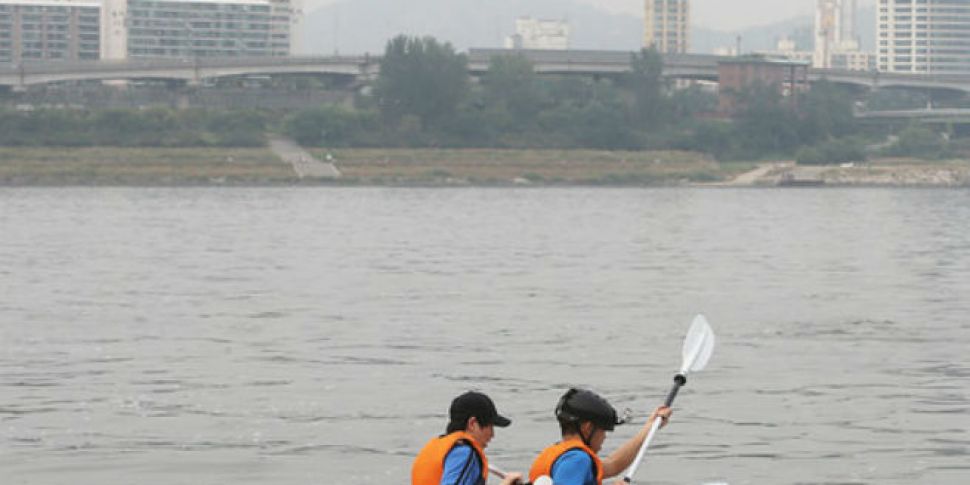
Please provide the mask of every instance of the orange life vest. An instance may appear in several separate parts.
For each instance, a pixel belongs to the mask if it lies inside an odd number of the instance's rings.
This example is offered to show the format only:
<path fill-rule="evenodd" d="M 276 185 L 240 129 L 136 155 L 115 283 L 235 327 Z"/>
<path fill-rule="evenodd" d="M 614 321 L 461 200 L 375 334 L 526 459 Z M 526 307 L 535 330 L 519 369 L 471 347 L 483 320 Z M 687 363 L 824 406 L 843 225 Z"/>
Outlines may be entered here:
<path fill-rule="evenodd" d="M 534 462 L 530 470 L 529 477 L 530 481 L 534 481 L 544 475 L 551 477 L 553 464 L 566 452 L 575 449 L 581 449 L 591 457 L 594 467 L 594 475 L 598 485 L 602 485 L 603 475 L 603 467 L 600 459 L 595 452 L 591 449 L 578 438 L 572 438 L 555 444 L 545 449 L 537 458 Z"/>
<path fill-rule="evenodd" d="M 424 447 L 415 459 L 412 468 L 412 485 L 439 485 L 443 475 L 445 459 L 450 451 L 460 442 L 464 442 L 470 445 L 477 454 L 481 462 L 482 468 L 481 472 L 483 480 L 487 482 L 488 476 L 488 464 L 487 459 L 482 449 L 471 435 L 463 431 L 457 431 L 450 434 L 431 439 Z"/>

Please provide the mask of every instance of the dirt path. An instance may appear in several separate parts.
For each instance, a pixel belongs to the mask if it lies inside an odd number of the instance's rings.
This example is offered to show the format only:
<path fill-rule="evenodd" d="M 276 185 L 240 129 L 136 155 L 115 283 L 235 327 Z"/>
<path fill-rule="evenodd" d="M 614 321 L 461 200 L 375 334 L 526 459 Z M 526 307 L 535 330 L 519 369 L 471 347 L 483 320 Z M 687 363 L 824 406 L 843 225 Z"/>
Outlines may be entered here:
<path fill-rule="evenodd" d="M 737 176 L 734 179 L 720 184 L 726 186 L 748 186 L 759 185 L 762 179 L 774 171 L 781 169 L 789 169 L 794 166 L 794 162 L 788 161 L 782 161 L 778 162 L 772 162 L 760 164 L 758 168 L 744 173 Z"/>
<path fill-rule="evenodd" d="M 271 150 L 284 161 L 291 164 L 299 179 L 308 178 L 339 178 L 341 175 L 340 171 L 331 163 L 325 162 L 318 160 L 292 140 L 282 137 L 274 136 L 269 139 Z"/>

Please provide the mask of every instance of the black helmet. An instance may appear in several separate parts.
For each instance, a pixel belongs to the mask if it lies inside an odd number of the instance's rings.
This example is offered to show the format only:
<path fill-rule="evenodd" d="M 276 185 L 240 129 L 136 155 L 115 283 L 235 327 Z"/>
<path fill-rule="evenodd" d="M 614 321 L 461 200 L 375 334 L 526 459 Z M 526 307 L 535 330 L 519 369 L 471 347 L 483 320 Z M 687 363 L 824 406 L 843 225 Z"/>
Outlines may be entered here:
<path fill-rule="evenodd" d="M 557 418 L 560 422 L 576 424 L 586 421 L 590 421 L 598 427 L 607 431 L 612 431 L 616 425 L 626 422 L 618 418 L 616 411 L 604 398 L 589 390 L 572 388 L 562 396 L 557 405 L 555 412 Z"/>

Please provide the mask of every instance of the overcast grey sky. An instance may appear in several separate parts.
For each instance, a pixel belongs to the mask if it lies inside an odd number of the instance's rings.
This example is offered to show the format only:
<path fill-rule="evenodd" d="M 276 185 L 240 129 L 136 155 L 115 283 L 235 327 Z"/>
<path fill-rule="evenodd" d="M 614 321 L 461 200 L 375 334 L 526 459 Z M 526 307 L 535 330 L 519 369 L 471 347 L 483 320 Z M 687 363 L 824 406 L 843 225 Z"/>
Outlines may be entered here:
<path fill-rule="evenodd" d="M 692 0 L 692 21 L 699 26 L 729 31 L 744 27 L 759 25 L 798 16 L 812 13 L 816 0 Z M 596 5 L 608 10 L 642 16 L 644 7 L 644 0 L 578 0 L 585 3 Z M 338 2 L 343 0 L 304 0 L 309 9 Z M 860 6 L 870 4 L 874 0 L 859 0 Z M 392 1 L 408 1 L 406 0 L 388 0 Z M 529 0 L 521 0 L 526 4 Z"/>
<path fill-rule="evenodd" d="M 760 25 L 801 15 L 812 15 L 817 0 L 691 0 L 692 22 L 698 25 L 719 30 L 732 30 L 744 27 Z M 612 11 L 623 12 L 643 16 L 644 0 L 579 0 L 585 3 L 596 5 Z M 872 4 L 873 0 L 859 0 L 859 6 Z"/>

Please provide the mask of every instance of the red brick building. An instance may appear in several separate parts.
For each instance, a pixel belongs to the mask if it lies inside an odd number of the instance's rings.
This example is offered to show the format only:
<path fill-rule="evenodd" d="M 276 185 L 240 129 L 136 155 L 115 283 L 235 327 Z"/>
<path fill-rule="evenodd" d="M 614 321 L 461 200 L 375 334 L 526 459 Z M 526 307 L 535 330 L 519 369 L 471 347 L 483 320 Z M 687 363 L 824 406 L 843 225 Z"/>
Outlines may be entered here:
<path fill-rule="evenodd" d="M 775 60 L 756 57 L 740 57 L 735 59 L 720 61 L 718 65 L 719 91 L 719 112 L 723 115 L 733 115 L 741 108 L 739 94 L 756 85 L 768 86 L 777 89 L 781 95 L 789 100 L 792 107 L 797 107 L 799 94 L 808 88 L 808 75 L 809 64 L 804 62 L 785 60 Z"/>

